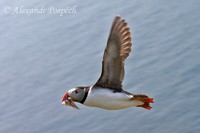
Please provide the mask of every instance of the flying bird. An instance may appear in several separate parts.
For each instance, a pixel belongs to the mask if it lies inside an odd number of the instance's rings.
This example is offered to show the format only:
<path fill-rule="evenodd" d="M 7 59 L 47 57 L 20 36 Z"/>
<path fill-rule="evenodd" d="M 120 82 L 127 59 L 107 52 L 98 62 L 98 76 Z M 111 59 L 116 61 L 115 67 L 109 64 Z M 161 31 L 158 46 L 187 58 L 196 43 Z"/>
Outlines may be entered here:
<path fill-rule="evenodd" d="M 62 104 L 73 107 L 79 109 L 75 103 L 77 102 L 90 107 L 96 107 L 109 110 L 117 110 L 132 107 L 141 107 L 150 110 L 151 108 L 150 103 L 154 103 L 154 99 L 147 96 L 143 94 L 133 94 L 122 89 L 122 82 L 124 78 L 125 72 L 124 67 L 124 63 L 126 59 L 131 51 L 131 34 L 126 22 L 117 15 L 114 19 L 109 36 L 106 47 L 104 52 L 102 64 L 102 70 L 101 75 L 97 82 L 93 86 L 80 87 L 76 87 L 71 89 L 66 93 L 64 95 L 62 99 Z"/>

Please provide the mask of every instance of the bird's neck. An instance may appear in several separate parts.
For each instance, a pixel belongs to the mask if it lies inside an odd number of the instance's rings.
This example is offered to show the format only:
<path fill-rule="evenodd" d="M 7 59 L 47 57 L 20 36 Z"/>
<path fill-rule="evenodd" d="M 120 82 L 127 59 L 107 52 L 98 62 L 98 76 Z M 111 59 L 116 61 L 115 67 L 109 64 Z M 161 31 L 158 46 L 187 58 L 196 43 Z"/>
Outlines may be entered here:
<path fill-rule="evenodd" d="M 88 95 L 88 93 L 90 89 L 90 87 L 85 87 L 84 90 L 85 93 L 83 99 L 79 102 L 83 104 L 85 101 Z"/>

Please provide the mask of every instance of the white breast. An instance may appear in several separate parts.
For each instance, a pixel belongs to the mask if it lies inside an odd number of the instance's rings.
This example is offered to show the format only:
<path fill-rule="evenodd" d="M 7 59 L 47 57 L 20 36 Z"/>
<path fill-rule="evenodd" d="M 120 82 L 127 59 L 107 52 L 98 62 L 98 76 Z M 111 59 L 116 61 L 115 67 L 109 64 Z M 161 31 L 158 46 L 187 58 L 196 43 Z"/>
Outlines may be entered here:
<path fill-rule="evenodd" d="M 93 107 L 97 107 L 110 110 L 116 110 L 130 107 L 134 106 L 143 105 L 143 102 L 139 101 L 131 100 L 130 99 L 132 96 L 124 93 L 118 92 L 113 93 L 113 91 L 106 88 L 104 89 L 92 89 L 92 87 L 91 87 L 88 93 L 88 95 L 84 103 L 84 105 Z"/>

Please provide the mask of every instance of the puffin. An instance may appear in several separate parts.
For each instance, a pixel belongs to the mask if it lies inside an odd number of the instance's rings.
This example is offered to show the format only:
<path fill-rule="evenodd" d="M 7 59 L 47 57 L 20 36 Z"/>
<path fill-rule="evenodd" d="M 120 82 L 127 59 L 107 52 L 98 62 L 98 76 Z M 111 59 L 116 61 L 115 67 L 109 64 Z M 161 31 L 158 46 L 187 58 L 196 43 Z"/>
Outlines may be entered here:
<path fill-rule="evenodd" d="M 132 47 L 131 39 L 131 35 L 129 27 L 127 25 L 126 21 L 119 16 L 116 16 L 114 19 L 107 42 L 107 45 L 104 51 L 103 59 L 102 64 L 102 71 L 100 77 L 94 85 L 90 86 L 81 86 L 73 88 L 68 91 L 63 95 L 62 100 L 62 104 L 73 107 L 74 108 L 79 109 L 75 102 L 91 107 L 95 107 L 107 110 L 118 110 L 127 108 L 132 107 L 141 107 L 145 109 L 150 110 L 151 108 L 150 103 L 154 103 L 154 99 L 149 97 L 144 94 L 133 94 L 129 92 L 124 90 L 122 86 L 122 82 L 124 78 L 125 73 L 124 64 L 126 59 L 131 51 L 131 45 Z"/>

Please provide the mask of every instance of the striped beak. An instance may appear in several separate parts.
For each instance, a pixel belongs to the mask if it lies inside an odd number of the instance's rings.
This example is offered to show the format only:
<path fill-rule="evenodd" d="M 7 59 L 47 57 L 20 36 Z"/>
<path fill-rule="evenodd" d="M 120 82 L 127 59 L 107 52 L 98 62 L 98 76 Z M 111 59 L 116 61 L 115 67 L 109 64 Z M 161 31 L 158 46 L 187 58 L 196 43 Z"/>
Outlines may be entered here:
<path fill-rule="evenodd" d="M 67 91 L 66 95 L 65 93 L 62 99 L 62 104 L 68 106 L 70 106 L 74 108 L 79 109 L 73 101 L 71 97 L 69 95 Z"/>

